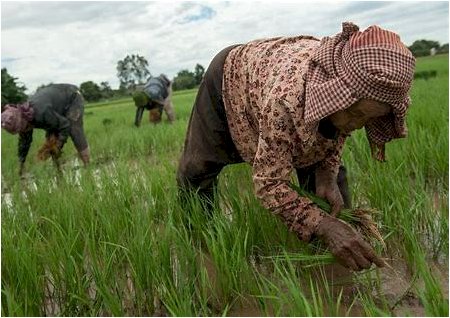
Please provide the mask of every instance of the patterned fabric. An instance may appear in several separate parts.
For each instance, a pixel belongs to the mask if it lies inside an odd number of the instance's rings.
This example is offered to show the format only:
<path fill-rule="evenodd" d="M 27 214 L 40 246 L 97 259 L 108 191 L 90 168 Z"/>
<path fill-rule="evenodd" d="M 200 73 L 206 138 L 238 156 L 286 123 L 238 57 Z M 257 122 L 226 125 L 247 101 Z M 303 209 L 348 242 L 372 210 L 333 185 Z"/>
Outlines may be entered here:
<path fill-rule="evenodd" d="M 2 127 L 7 131 L 12 134 L 16 134 L 25 130 L 28 125 L 33 119 L 33 109 L 28 102 L 16 105 L 16 107 L 10 105 L 6 105 L 4 111 L 1 115 L 1 123 Z"/>
<path fill-rule="evenodd" d="M 365 128 L 374 157 L 383 162 L 385 158 L 384 149 L 385 143 L 395 138 L 405 137 L 407 133 L 405 121 L 406 111 L 410 102 L 408 94 L 414 75 L 415 60 L 411 53 L 404 45 L 397 34 L 382 29 L 376 26 L 371 26 L 361 33 L 356 25 L 346 22 L 343 26 L 342 32 L 333 37 L 327 37 L 322 40 L 320 47 L 311 58 L 306 76 L 306 95 L 305 120 L 308 125 L 312 125 L 331 114 L 349 107 L 357 101 L 363 98 L 371 99 L 391 105 L 394 113 L 375 119 L 368 123 Z"/>
<path fill-rule="evenodd" d="M 323 212 L 308 199 L 300 196 L 289 186 L 292 169 L 315 165 L 337 176 L 345 137 L 339 136 L 335 139 L 326 139 L 317 132 L 317 127 L 308 127 L 305 123 L 303 114 L 305 86 L 304 77 L 310 57 L 320 45 L 320 41 L 312 37 L 298 36 L 253 41 L 247 44 L 239 46 L 230 51 L 224 64 L 223 87 L 223 97 L 230 133 L 238 151 L 242 158 L 253 165 L 253 180 L 256 193 L 265 207 L 281 218 L 301 239 L 308 241 L 323 216 Z"/>

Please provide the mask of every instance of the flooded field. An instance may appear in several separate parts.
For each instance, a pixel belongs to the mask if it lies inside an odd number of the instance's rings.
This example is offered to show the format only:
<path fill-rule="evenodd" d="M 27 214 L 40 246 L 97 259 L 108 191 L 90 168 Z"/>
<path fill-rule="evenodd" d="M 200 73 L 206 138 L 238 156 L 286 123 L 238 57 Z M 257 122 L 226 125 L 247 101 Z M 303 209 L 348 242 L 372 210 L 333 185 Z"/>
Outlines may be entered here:
<path fill-rule="evenodd" d="M 412 93 L 413 105 L 408 119 L 409 137 L 387 145 L 387 163 L 380 164 L 371 160 L 364 132 L 358 131 L 347 141 L 343 161 L 348 169 L 354 205 L 381 211 L 374 217 L 387 248 L 372 241 L 377 251 L 387 262 L 387 266 L 354 273 L 342 268 L 321 244 L 304 244 L 275 217 L 262 207 L 253 192 L 250 166 L 243 164 L 226 167 L 219 178 L 220 204 L 209 219 L 195 198 L 183 205 L 178 199 L 175 175 L 195 91 L 178 93 L 173 97 L 178 120 L 173 124 L 152 125 L 145 123 L 138 129 L 133 126 L 135 110 L 130 99 L 102 105 L 88 105 L 85 125 L 92 156 L 92 165 L 83 168 L 71 143 L 64 147 L 62 175 L 58 175 L 50 161 L 37 161 L 36 154 L 44 138 L 43 132 L 36 132 L 27 162 L 25 178 L 19 179 L 16 154 L 17 138 L 2 132 L 2 314 L 6 316 L 448 316 L 448 56 L 431 58 L 418 60 L 418 69 L 438 69 L 437 78 L 415 81 Z"/>

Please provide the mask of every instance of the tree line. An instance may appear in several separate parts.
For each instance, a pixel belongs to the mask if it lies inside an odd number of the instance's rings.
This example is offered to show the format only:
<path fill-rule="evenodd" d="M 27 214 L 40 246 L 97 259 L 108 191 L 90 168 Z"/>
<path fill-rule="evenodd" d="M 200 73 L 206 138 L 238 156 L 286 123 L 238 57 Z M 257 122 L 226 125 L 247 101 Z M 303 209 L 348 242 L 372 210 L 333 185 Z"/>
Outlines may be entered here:
<path fill-rule="evenodd" d="M 432 55 L 433 49 L 435 54 L 444 54 L 449 52 L 449 44 L 447 43 L 441 46 L 439 42 L 437 41 L 427 40 L 421 39 L 423 40 L 416 40 L 412 45 L 408 47 L 415 57 L 418 57 Z"/>
<path fill-rule="evenodd" d="M 117 74 L 120 84 L 118 89 L 112 89 L 109 83 L 105 81 L 98 84 L 93 81 L 87 81 L 80 84 L 80 90 L 86 100 L 92 102 L 119 97 L 127 96 L 139 86 L 143 85 L 152 75 L 149 69 L 149 64 L 146 58 L 137 54 L 131 54 L 118 61 L 116 66 Z M 27 99 L 25 84 L 18 82 L 19 79 L 9 74 L 6 68 L 1 68 L 1 105 L 3 106 L 8 103 L 20 103 Z M 202 65 L 196 64 L 193 71 L 186 69 L 180 70 L 173 79 L 173 90 L 191 89 L 197 87 L 200 83 L 204 75 L 205 70 Z M 412 45 L 408 47 L 415 57 L 425 56 L 433 54 L 441 54 L 448 53 L 448 43 L 441 46 L 439 42 L 435 41 L 422 39 L 415 41 Z M 43 84 L 38 87 L 37 90 L 46 86 L 50 84 Z"/>
<path fill-rule="evenodd" d="M 93 81 L 85 81 L 79 85 L 80 90 L 85 99 L 90 102 L 120 97 L 127 96 L 139 86 L 144 85 L 152 75 L 149 69 L 149 64 L 146 58 L 137 54 L 126 55 L 124 59 L 118 61 L 116 66 L 117 74 L 120 83 L 118 89 L 113 89 L 107 81 L 102 82 L 98 84 Z M 9 103 L 19 103 L 27 100 L 27 96 L 25 93 L 26 89 L 25 85 L 19 82 L 17 78 L 9 74 L 6 68 L 1 68 L 1 88 L 2 92 L 1 97 L 1 102 L 2 106 Z M 197 87 L 200 83 L 203 77 L 205 69 L 202 65 L 196 64 L 193 71 L 185 69 L 179 71 L 173 79 L 173 90 L 191 89 Z M 38 86 L 37 91 L 53 83 L 49 83 Z"/>
<path fill-rule="evenodd" d="M 149 69 L 149 64 L 146 58 L 137 54 L 126 55 L 124 59 L 118 61 L 116 66 L 117 74 L 120 83 L 118 90 L 113 90 L 110 86 L 108 82 L 101 82 L 99 85 L 92 81 L 84 82 L 80 84 L 80 90 L 86 100 L 92 102 L 98 101 L 102 99 L 106 99 L 128 95 L 138 87 L 144 85 L 152 75 Z M 180 70 L 173 79 L 173 90 L 179 90 L 195 88 L 200 84 L 204 74 L 204 67 L 197 63 L 193 72 L 186 69 Z"/>

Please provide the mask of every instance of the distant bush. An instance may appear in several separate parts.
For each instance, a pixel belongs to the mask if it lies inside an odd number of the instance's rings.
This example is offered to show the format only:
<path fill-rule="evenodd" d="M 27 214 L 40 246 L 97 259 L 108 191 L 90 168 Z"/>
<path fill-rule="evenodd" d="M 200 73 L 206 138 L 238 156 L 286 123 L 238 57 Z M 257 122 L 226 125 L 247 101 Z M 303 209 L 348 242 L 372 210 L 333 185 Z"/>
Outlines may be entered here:
<path fill-rule="evenodd" d="M 438 49 L 438 51 L 437 52 L 441 54 L 448 53 L 449 53 L 449 44 L 447 43 L 443 45 Z"/>
<path fill-rule="evenodd" d="M 423 40 L 416 40 L 412 45 L 408 47 L 415 57 L 426 56 L 431 55 L 431 50 L 434 49 L 436 50 L 436 53 L 448 53 L 448 43 L 441 46 L 440 45 L 438 41 L 427 40 L 421 39 Z"/>
<path fill-rule="evenodd" d="M 194 73 L 188 70 L 183 70 L 179 71 L 173 80 L 173 89 L 174 91 L 178 90 L 191 89 L 199 85 L 201 81 L 203 78 L 205 70 L 203 66 L 197 63 L 194 69 Z"/>
<path fill-rule="evenodd" d="M 102 97 L 101 89 L 100 88 L 97 84 L 92 81 L 88 81 L 80 84 L 80 90 L 83 96 L 87 101 L 92 102 L 99 101 Z"/>
<path fill-rule="evenodd" d="M 195 88 L 196 84 L 194 73 L 187 70 L 181 70 L 174 79 L 173 82 L 173 90 L 177 90 L 190 89 Z"/>

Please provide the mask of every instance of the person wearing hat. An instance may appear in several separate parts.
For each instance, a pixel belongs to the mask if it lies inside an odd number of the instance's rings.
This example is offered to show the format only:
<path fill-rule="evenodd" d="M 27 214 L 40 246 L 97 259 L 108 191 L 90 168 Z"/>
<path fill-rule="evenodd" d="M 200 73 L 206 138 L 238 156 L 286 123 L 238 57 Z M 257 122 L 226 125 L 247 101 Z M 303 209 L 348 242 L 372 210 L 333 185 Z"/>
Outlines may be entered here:
<path fill-rule="evenodd" d="M 408 95 L 413 79 L 415 60 L 411 53 L 396 34 L 374 25 L 361 32 L 353 23 L 345 22 L 341 33 L 319 40 L 311 36 L 281 37 L 254 41 L 224 49 L 213 59 L 205 74 L 194 104 L 176 178 L 182 195 L 194 190 L 212 205 L 218 175 L 224 166 L 245 161 L 252 165 L 252 177 L 256 195 L 265 207 L 282 220 L 302 241 L 309 242 L 314 236 L 324 241 L 338 261 L 352 270 L 368 269 L 373 263 L 381 267 L 385 263 L 353 228 L 336 217 L 345 204 L 349 205 L 349 198 L 343 199 L 348 192 L 345 172 L 341 160 L 345 140 L 354 130 L 365 127 L 373 157 L 381 162 L 385 160 L 384 146 L 390 140 L 406 136 L 405 116 L 410 100 Z M 300 184 L 328 201 L 332 207 L 331 215 L 323 211 L 310 200 L 301 196 L 290 186 L 291 172 L 296 170 Z"/>
<path fill-rule="evenodd" d="M 163 74 L 161 74 L 157 77 L 151 77 L 142 89 L 133 93 L 133 99 L 136 106 L 137 107 L 135 119 L 135 126 L 139 127 L 141 122 L 143 113 L 145 109 L 149 110 L 150 112 L 149 118 L 151 123 L 158 123 L 161 121 L 162 111 L 164 110 L 171 124 L 175 119 L 175 114 L 171 98 L 172 92 L 172 82 Z"/>
<path fill-rule="evenodd" d="M 86 166 L 89 162 L 90 156 L 88 144 L 83 129 L 83 121 L 84 105 L 83 98 L 76 85 L 66 84 L 52 84 L 40 89 L 24 103 L 16 105 L 7 105 L 1 115 L 1 124 L 4 129 L 10 133 L 19 135 L 18 150 L 19 163 L 20 165 L 19 174 L 22 175 L 24 170 L 24 165 L 32 142 L 33 132 L 34 128 L 43 129 L 46 131 L 46 142 L 40 151 L 38 157 L 42 159 L 46 159 L 51 156 L 59 171 L 59 165 L 58 158 L 60 157 L 61 151 L 69 136 L 70 136 L 78 153 L 80 158 Z"/>

